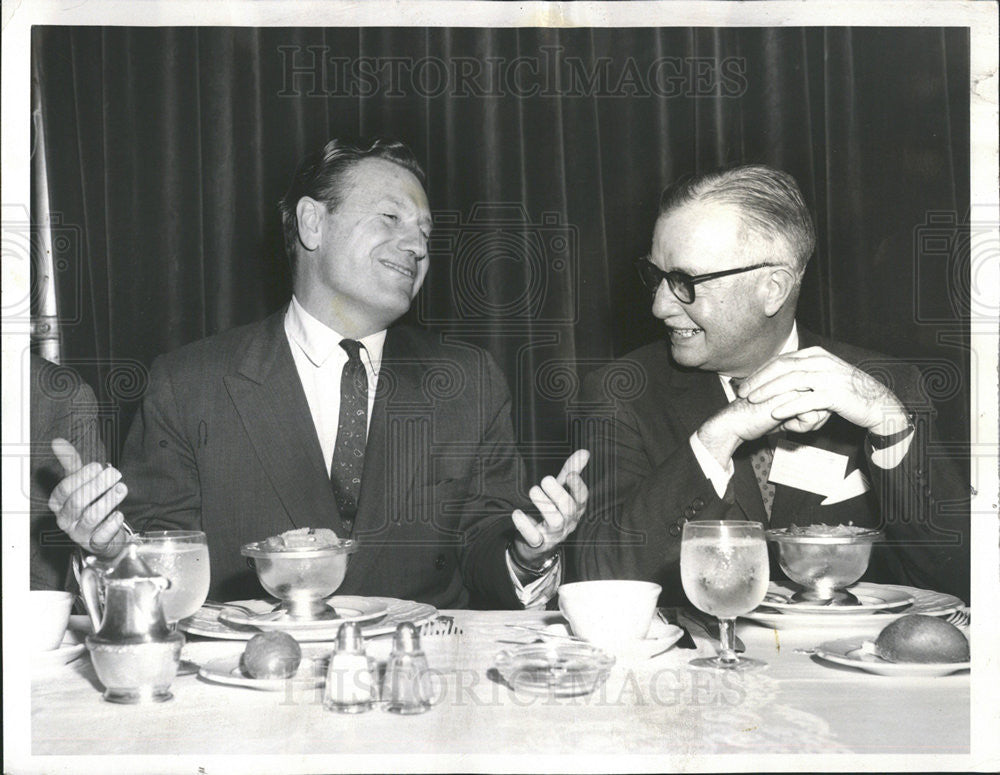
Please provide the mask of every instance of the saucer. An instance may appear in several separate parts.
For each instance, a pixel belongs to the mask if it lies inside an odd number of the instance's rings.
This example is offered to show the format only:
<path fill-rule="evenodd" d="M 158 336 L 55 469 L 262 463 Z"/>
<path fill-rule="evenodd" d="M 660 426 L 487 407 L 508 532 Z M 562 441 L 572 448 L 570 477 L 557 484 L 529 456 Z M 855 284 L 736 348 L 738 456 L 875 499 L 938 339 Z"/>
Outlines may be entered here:
<path fill-rule="evenodd" d="M 919 613 L 935 616 L 945 616 L 964 607 L 962 600 L 949 594 L 900 585 L 865 583 L 864 588 L 870 588 L 873 594 L 884 598 L 894 592 L 914 598 L 912 604 L 900 608 L 863 611 L 861 606 L 847 607 L 835 614 L 831 614 L 829 607 L 824 607 L 823 612 L 803 611 L 791 606 L 782 611 L 774 610 L 768 602 L 741 617 L 776 630 L 843 630 L 848 629 L 877 633 L 888 623 L 907 614 Z M 788 589 L 772 583 L 771 590 Z"/>
<path fill-rule="evenodd" d="M 665 623 L 654 617 L 645 638 L 632 640 L 614 644 L 606 643 L 598 643 L 592 644 L 624 660 L 645 660 L 661 654 L 673 646 L 683 635 L 683 630 L 676 626 Z M 573 634 L 569 623 L 554 623 L 539 630 L 539 636 L 546 640 L 546 635 L 550 635 L 549 642 L 555 642 Z"/>
<path fill-rule="evenodd" d="M 969 670 L 971 666 L 970 662 L 917 663 L 911 662 L 890 662 L 875 654 L 873 642 L 862 638 L 849 638 L 824 643 L 816 648 L 815 655 L 829 662 L 863 670 L 875 674 L 884 676 L 917 677 L 936 677 Z"/>
<path fill-rule="evenodd" d="M 67 630 L 61 645 L 55 649 L 33 652 L 30 659 L 32 670 L 44 671 L 71 663 L 82 655 L 86 650 L 86 645 L 78 639 L 76 633 Z"/>
<path fill-rule="evenodd" d="M 202 665 L 198 671 L 199 676 L 209 681 L 257 690 L 274 692 L 287 690 L 290 682 L 297 688 L 308 689 L 323 686 L 325 682 L 325 675 L 330 652 L 315 650 L 303 653 L 302 660 L 295 675 L 289 678 L 259 679 L 247 676 L 240 667 L 241 653 L 213 659 Z"/>
<path fill-rule="evenodd" d="M 361 626 L 363 637 L 368 638 L 392 634 L 400 623 L 409 621 L 418 626 L 434 619 L 438 612 L 434 606 L 424 603 L 385 597 L 363 598 L 386 606 L 384 617 L 363 622 Z M 193 616 L 178 623 L 178 628 L 189 634 L 215 639 L 247 641 L 262 629 L 257 625 L 251 626 L 235 625 L 221 619 L 221 612 L 217 606 L 204 606 Z M 290 630 L 290 634 L 299 642 L 317 642 L 332 641 L 336 639 L 339 626 L 328 619 L 322 629 Z M 241 600 L 234 603 L 262 613 L 272 611 L 274 604 L 259 600 Z"/>
<path fill-rule="evenodd" d="M 290 632 L 305 630 L 336 629 L 345 622 L 364 622 L 380 618 L 386 614 L 388 607 L 386 603 L 377 599 L 354 596 L 335 596 L 326 600 L 327 605 L 333 608 L 337 614 L 336 618 L 326 619 L 296 619 L 291 617 L 283 610 L 265 612 L 252 614 L 237 608 L 225 608 L 218 617 L 227 624 L 239 626 L 252 626 L 262 630 L 280 630 Z"/>
<path fill-rule="evenodd" d="M 901 607 L 913 603 L 915 599 L 913 595 L 901 589 L 885 585 L 872 584 L 864 582 L 855 584 L 847 588 L 858 600 L 861 605 L 832 605 L 808 601 L 792 602 L 790 597 L 795 593 L 785 585 L 772 582 L 761 606 L 783 612 L 814 613 L 829 615 L 843 615 L 860 614 Z"/>

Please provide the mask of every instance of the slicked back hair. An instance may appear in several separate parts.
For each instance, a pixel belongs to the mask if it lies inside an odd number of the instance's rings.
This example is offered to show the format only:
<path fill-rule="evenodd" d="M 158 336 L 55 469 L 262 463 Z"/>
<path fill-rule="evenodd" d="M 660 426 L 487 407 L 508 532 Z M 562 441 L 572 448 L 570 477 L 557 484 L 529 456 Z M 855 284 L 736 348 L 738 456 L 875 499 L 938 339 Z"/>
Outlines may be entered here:
<path fill-rule="evenodd" d="M 282 219 L 285 250 L 294 273 L 297 247 L 299 240 L 296 210 L 299 200 L 306 196 L 325 203 L 328 211 L 334 210 L 341 202 L 345 185 L 353 167 L 362 160 L 370 158 L 382 159 L 398 164 L 415 175 L 422 185 L 426 185 L 425 173 L 408 146 L 401 142 L 387 137 L 378 137 L 366 142 L 357 142 L 334 138 L 327 142 L 323 148 L 307 155 L 300 163 L 288 189 L 278 203 Z"/>
<path fill-rule="evenodd" d="M 763 165 L 754 164 L 733 167 L 683 178 L 667 187 L 661 195 L 659 210 L 660 216 L 686 204 L 698 202 L 723 204 L 737 208 L 745 230 L 767 242 L 784 241 L 788 246 L 800 272 L 804 270 L 815 248 L 816 237 L 814 224 L 795 179 L 785 172 Z"/>

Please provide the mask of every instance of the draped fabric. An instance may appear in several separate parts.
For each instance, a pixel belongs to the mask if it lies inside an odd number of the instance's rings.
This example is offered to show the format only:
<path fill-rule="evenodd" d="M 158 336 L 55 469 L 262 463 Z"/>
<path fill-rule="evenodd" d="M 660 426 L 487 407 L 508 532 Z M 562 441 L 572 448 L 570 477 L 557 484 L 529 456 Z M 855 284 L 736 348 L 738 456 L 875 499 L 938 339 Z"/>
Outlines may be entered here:
<path fill-rule="evenodd" d="M 33 54 L 44 117 L 50 203 L 69 244 L 57 269 L 64 361 L 79 368 L 107 405 L 114 405 L 120 436 L 107 444 L 114 457 L 143 388 L 144 370 L 158 353 L 262 316 L 285 303 L 291 292 L 276 205 L 300 157 L 333 136 L 390 134 L 406 141 L 425 165 L 435 222 L 430 273 L 408 321 L 487 348 L 506 372 L 515 404 L 515 430 L 535 470 L 552 474 L 572 443 L 568 420 L 581 374 L 661 334 L 629 262 L 648 250 L 660 189 L 680 175 L 733 163 L 765 162 L 795 175 L 818 222 L 819 244 L 804 281 L 799 319 L 818 333 L 914 360 L 926 370 L 946 438 L 966 437 L 969 400 L 967 214 L 969 206 L 969 35 L 963 28 L 329 29 L 34 27 Z"/>

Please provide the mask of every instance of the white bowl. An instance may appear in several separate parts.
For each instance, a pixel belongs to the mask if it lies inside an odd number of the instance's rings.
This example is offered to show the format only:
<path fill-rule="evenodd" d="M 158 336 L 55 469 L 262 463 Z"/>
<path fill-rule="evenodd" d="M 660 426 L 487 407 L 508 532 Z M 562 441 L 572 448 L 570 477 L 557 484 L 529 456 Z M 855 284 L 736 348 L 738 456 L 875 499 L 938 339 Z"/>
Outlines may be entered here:
<path fill-rule="evenodd" d="M 600 647 L 609 649 L 613 652 L 627 648 L 627 644 L 646 637 L 656 608 L 656 603 L 661 591 L 660 585 L 651 582 L 627 580 L 597 580 L 565 584 L 559 587 L 559 608 L 569 623 L 574 634 Z"/>
<path fill-rule="evenodd" d="M 58 648 L 62 643 L 68 624 L 74 597 L 71 593 L 63 591 L 33 590 L 30 594 L 31 615 L 29 628 L 33 651 L 50 651 Z"/>

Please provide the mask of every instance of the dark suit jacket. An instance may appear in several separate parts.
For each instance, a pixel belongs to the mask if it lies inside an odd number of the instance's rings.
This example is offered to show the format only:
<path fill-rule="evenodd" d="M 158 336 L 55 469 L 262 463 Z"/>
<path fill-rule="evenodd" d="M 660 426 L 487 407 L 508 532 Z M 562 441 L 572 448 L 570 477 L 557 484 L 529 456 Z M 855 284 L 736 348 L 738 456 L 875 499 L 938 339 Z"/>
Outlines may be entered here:
<path fill-rule="evenodd" d="M 594 456 L 586 472 L 591 492 L 588 508 L 571 545 L 570 573 L 577 578 L 636 578 L 654 580 L 664 586 L 663 602 L 684 602 L 678 569 L 682 526 L 688 519 L 745 519 L 768 523 L 753 469 L 737 450 L 734 475 L 725 497 L 720 498 L 698 464 L 688 440 L 703 421 L 725 406 L 727 399 L 716 374 L 675 367 L 665 341 L 646 346 L 587 377 L 581 395 L 581 405 L 588 416 L 588 445 Z M 917 370 L 897 360 L 818 337 L 800 329 L 801 347 L 819 346 L 881 379 L 917 417 L 915 438 L 901 465 L 886 471 L 871 463 L 865 431 L 835 415 L 822 428 L 809 434 L 786 434 L 789 440 L 849 455 L 848 473 L 859 467 L 872 480 L 869 493 L 822 507 L 822 496 L 778 484 L 769 525 L 782 528 L 791 524 L 854 524 L 883 528 L 888 541 L 876 547 L 865 580 L 899 583 L 950 592 L 968 600 L 969 582 L 968 490 L 952 460 L 934 442 L 932 407 L 924 395 Z"/>
<path fill-rule="evenodd" d="M 65 438 L 76 447 L 84 463 L 106 460 L 98 429 L 97 401 L 92 390 L 73 369 L 52 363 L 33 353 L 30 358 L 30 430 L 31 446 L 30 485 L 30 589 L 63 589 L 67 579 L 69 560 L 74 544 L 57 526 L 56 519 L 48 507 L 48 499 L 53 489 L 64 476 L 63 468 L 51 451 L 51 440 L 57 437 Z"/>
<path fill-rule="evenodd" d="M 361 545 L 352 558 L 339 594 L 384 595 L 429 602 L 439 607 L 518 606 L 505 562 L 505 548 L 515 532 L 510 518 L 522 476 L 522 462 L 512 439 L 509 392 L 502 374 L 487 353 L 473 346 L 399 326 L 387 333 L 367 445 L 359 506 L 352 535 Z M 152 365 L 149 390 L 127 438 L 122 466 L 129 493 L 123 508 L 128 518 L 139 529 L 194 528 L 207 533 L 212 567 L 211 597 L 225 600 L 260 596 L 264 592 L 240 552 L 241 545 L 298 527 L 327 527 L 342 532 L 328 472 L 283 327 L 283 311 L 264 320 L 192 344 L 157 359 Z"/>

